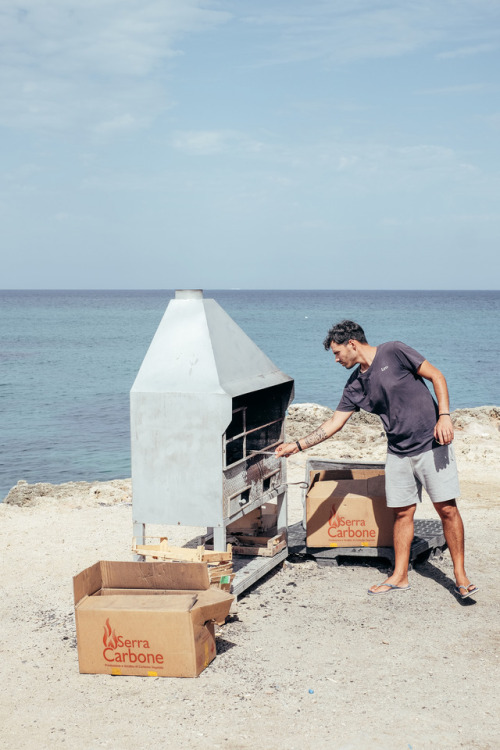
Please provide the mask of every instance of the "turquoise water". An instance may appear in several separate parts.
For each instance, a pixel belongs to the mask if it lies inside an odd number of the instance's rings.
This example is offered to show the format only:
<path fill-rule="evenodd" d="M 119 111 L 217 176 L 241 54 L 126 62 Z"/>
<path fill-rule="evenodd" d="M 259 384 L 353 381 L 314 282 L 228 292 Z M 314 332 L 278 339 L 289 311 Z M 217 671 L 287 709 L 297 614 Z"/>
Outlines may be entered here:
<path fill-rule="evenodd" d="M 118 478 L 130 476 L 129 433 L 129 390 L 173 291 L 0 291 L 0 499 L 18 480 L 55 482 Z M 419 292 L 415 291 L 225 291 L 205 291 L 205 297 L 213 297 L 280 368 L 296 380 L 296 402 L 314 402 L 335 408 L 347 374 L 321 346 L 328 327 L 346 317 L 363 324 L 370 344 L 396 339 L 409 343 L 445 373 L 451 392 L 451 409 L 500 403 L 498 352 L 500 348 L 500 293 L 496 291 Z"/>

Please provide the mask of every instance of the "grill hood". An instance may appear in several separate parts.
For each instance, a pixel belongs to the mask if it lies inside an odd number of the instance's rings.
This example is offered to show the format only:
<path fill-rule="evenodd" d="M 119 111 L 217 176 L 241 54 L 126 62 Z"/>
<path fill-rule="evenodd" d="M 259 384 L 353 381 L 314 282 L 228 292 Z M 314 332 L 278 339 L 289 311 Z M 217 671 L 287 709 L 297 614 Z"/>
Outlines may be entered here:
<path fill-rule="evenodd" d="M 223 435 L 231 422 L 234 402 L 251 397 L 245 394 L 266 394 L 262 400 L 281 410 L 283 418 L 287 406 L 293 396 L 293 380 L 278 369 L 213 299 L 204 299 L 201 290 L 180 291 L 170 302 L 130 391 L 133 509 L 135 522 L 177 524 L 213 527 L 223 527 Z M 269 422 L 276 417 L 263 420 Z"/>
<path fill-rule="evenodd" d="M 175 299 L 171 300 L 149 348 L 132 388 L 132 393 L 224 393 L 233 397 L 293 380 L 277 368 L 273 363 L 213 299 L 205 299 L 201 290 L 176 291 Z"/>

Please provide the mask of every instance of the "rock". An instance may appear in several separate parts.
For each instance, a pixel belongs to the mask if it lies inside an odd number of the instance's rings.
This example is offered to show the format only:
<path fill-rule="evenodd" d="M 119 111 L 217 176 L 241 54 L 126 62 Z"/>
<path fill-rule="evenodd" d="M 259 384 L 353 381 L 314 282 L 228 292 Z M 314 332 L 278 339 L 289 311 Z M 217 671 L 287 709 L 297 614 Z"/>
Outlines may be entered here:
<path fill-rule="evenodd" d="M 460 472 L 487 474 L 495 471 L 500 461 L 500 407 L 484 406 L 453 411 L 452 415 L 455 431 L 454 445 Z M 3 502 L 17 506 L 32 506 L 42 503 L 64 503 L 74 506 L 104 506 L 131 502 L 131 479 L 102 482 L 69 482 L 57 485 L 46 483 L 29 484 L 21 479 L 10 491 Z M 333 460 L 348 459 L 372 462 L 384 462 L 386 454 L 386 439 L 379 416 L 360 412 L 352 416 L 341 431 L 331 439 L 315 446 L 302 456 L 309 455 Z M 312 403 L 290 405 L 285 424 L 286 440 L 293 441 L 305 437 L 333 415 L 333 411 L 326 407 Z"/>
<path fill-rule="evenodd" d="M 70 482 L 59 484 L 41 483 L 29 484 L 24 480 L 19 480 L 17 484 L 11 489 L 4 500 L 6 504 L 18 506 L 34 506 L 42 502 L 64 502 L 73 503 L 78 501 L 84 505 L 112 505 L 118 503 L 131 501 L 131 480 L 115 480 L 108 482 Z"/>

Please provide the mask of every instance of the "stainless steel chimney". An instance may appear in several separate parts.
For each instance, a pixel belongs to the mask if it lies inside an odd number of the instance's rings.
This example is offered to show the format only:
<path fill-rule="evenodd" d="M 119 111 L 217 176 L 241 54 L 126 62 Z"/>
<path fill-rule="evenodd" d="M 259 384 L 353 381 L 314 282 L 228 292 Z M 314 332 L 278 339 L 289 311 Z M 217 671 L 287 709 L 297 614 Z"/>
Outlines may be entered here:
<path fill-rule="evenodd" d="M 204 526 L 214 531 L 214 549 L 225 550 L 226 528 L 230 523 L 277 496 L 279 530 L 286 529 L 286 465 L 273 455 L 274 447 L 282 441 L 286 410 L 293 397 L 293 380 L 278 369 L 271 361 L 213 299 L 205 299 L 201 290 L 180 290 L 168 305 L 131 390 L 131 433 L 134 536 L 139 540 L 144 539 L 146 523 L 173 525 Z"/>

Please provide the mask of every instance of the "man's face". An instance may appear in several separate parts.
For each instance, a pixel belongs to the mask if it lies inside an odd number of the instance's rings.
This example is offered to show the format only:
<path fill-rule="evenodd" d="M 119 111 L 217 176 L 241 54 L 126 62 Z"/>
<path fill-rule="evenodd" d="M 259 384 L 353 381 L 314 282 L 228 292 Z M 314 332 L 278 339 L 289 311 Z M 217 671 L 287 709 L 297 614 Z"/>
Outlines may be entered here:
<path fill-rule="evenodd" d="M 345 344 L 339 344 L 332 342 L 330 347 L 335 357 L 335 361 L 347 369 L 351 369 L 358 363 L 356 347 L 356 343 L 354 341 L 350 341 Z"/>

